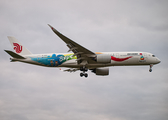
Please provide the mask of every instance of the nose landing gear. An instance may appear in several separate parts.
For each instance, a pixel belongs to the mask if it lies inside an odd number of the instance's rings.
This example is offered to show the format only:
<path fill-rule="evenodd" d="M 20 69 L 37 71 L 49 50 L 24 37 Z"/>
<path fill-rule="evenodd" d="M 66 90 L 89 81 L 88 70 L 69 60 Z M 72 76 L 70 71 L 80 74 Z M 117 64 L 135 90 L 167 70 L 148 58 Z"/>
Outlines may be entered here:
<path fill-rule="evenodd" d="M 152 72 L 153 63 L 152 65 L 151 63 L 150 67 L 149 72 Z"/>

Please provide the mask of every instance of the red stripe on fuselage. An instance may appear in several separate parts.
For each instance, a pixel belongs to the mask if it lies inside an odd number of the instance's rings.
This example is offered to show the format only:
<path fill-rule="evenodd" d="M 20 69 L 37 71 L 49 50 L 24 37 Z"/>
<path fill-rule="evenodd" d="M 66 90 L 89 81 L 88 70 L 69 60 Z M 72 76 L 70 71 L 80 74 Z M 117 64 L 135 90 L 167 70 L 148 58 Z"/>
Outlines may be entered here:
<path fill-rule="evenodd" d="M 123 61 L 128 60 L 126 59 L 132 58 L 132 56 L 124 58 L 118 58 L 111 56 L 111 60 L 120 62 Z"/>

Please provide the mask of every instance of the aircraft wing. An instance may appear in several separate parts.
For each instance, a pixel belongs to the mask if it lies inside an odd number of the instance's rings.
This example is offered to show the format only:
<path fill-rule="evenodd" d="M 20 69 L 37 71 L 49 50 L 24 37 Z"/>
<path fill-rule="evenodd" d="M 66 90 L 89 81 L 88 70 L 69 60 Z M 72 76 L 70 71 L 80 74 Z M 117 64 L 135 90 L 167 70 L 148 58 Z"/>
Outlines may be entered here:
<path fill-rule="evenodd" d="M 77 57 L 78 64 L 85 65 L 87 65 L 89 63 L 94 63 L 96 62 L 92 59 L 97 56 L 96 55 L 94 52 L 93 52 L 80 45 L 72 40 L 68 38 L 59 32 L 54 28 L 50 25 L 48 24 L 49 26 L 55 34 L 59 36 L 67 45 L 69 47 L 69 51 L 67 52 L 71 51 L 75 54 L 74 55 L 78 56 Z"/>

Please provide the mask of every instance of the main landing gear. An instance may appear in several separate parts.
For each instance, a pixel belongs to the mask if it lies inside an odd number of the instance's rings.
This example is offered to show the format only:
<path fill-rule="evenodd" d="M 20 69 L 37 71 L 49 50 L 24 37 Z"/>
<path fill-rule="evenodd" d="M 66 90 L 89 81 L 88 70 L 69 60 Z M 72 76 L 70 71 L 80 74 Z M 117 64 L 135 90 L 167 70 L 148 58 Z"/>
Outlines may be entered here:
<path fill-rule="evenodd" d="M 88 77 L 88 74 L 86 73 L 80 73 L 80 76 L 83 77 L 83 76 Z"/>
<path fill-rule="evenodd" d="M 152 65 L 151 63 L 150 67 L 149 72 L 152 72 L 153 63 Z"/>
<path fill-rule="evenodd" d="M 81 73 L 80 74 L 81 77 L 85 76 L 87 79 L 88 75 L 88 74 L 84 72 L 87 72 L 88 70 L 89 69 L 84 66 L 80 68 L 80 71 L 84 71 Z"/>

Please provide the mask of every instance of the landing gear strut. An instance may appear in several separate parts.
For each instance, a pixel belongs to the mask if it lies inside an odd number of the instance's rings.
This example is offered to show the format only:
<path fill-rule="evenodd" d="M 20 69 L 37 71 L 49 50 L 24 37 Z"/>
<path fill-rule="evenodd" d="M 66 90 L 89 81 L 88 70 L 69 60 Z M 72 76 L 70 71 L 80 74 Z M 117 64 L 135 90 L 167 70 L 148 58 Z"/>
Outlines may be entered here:
<path fill-rule="evenodd" d="M 81 73 L 80 74 L 81 77 L 85 76 L 87 79 L 88 75 L 88 74 L 84 72 L 87 72 L 88 70 L 89 69 L 84 66 L 80 68 L 80 71 L 84 71 Z"/>
<path fill-rule="evenodd" d="M 153 63 L 152 65 L 151 63 L 150 67 L 149 72 L 152 72 Z"/>

